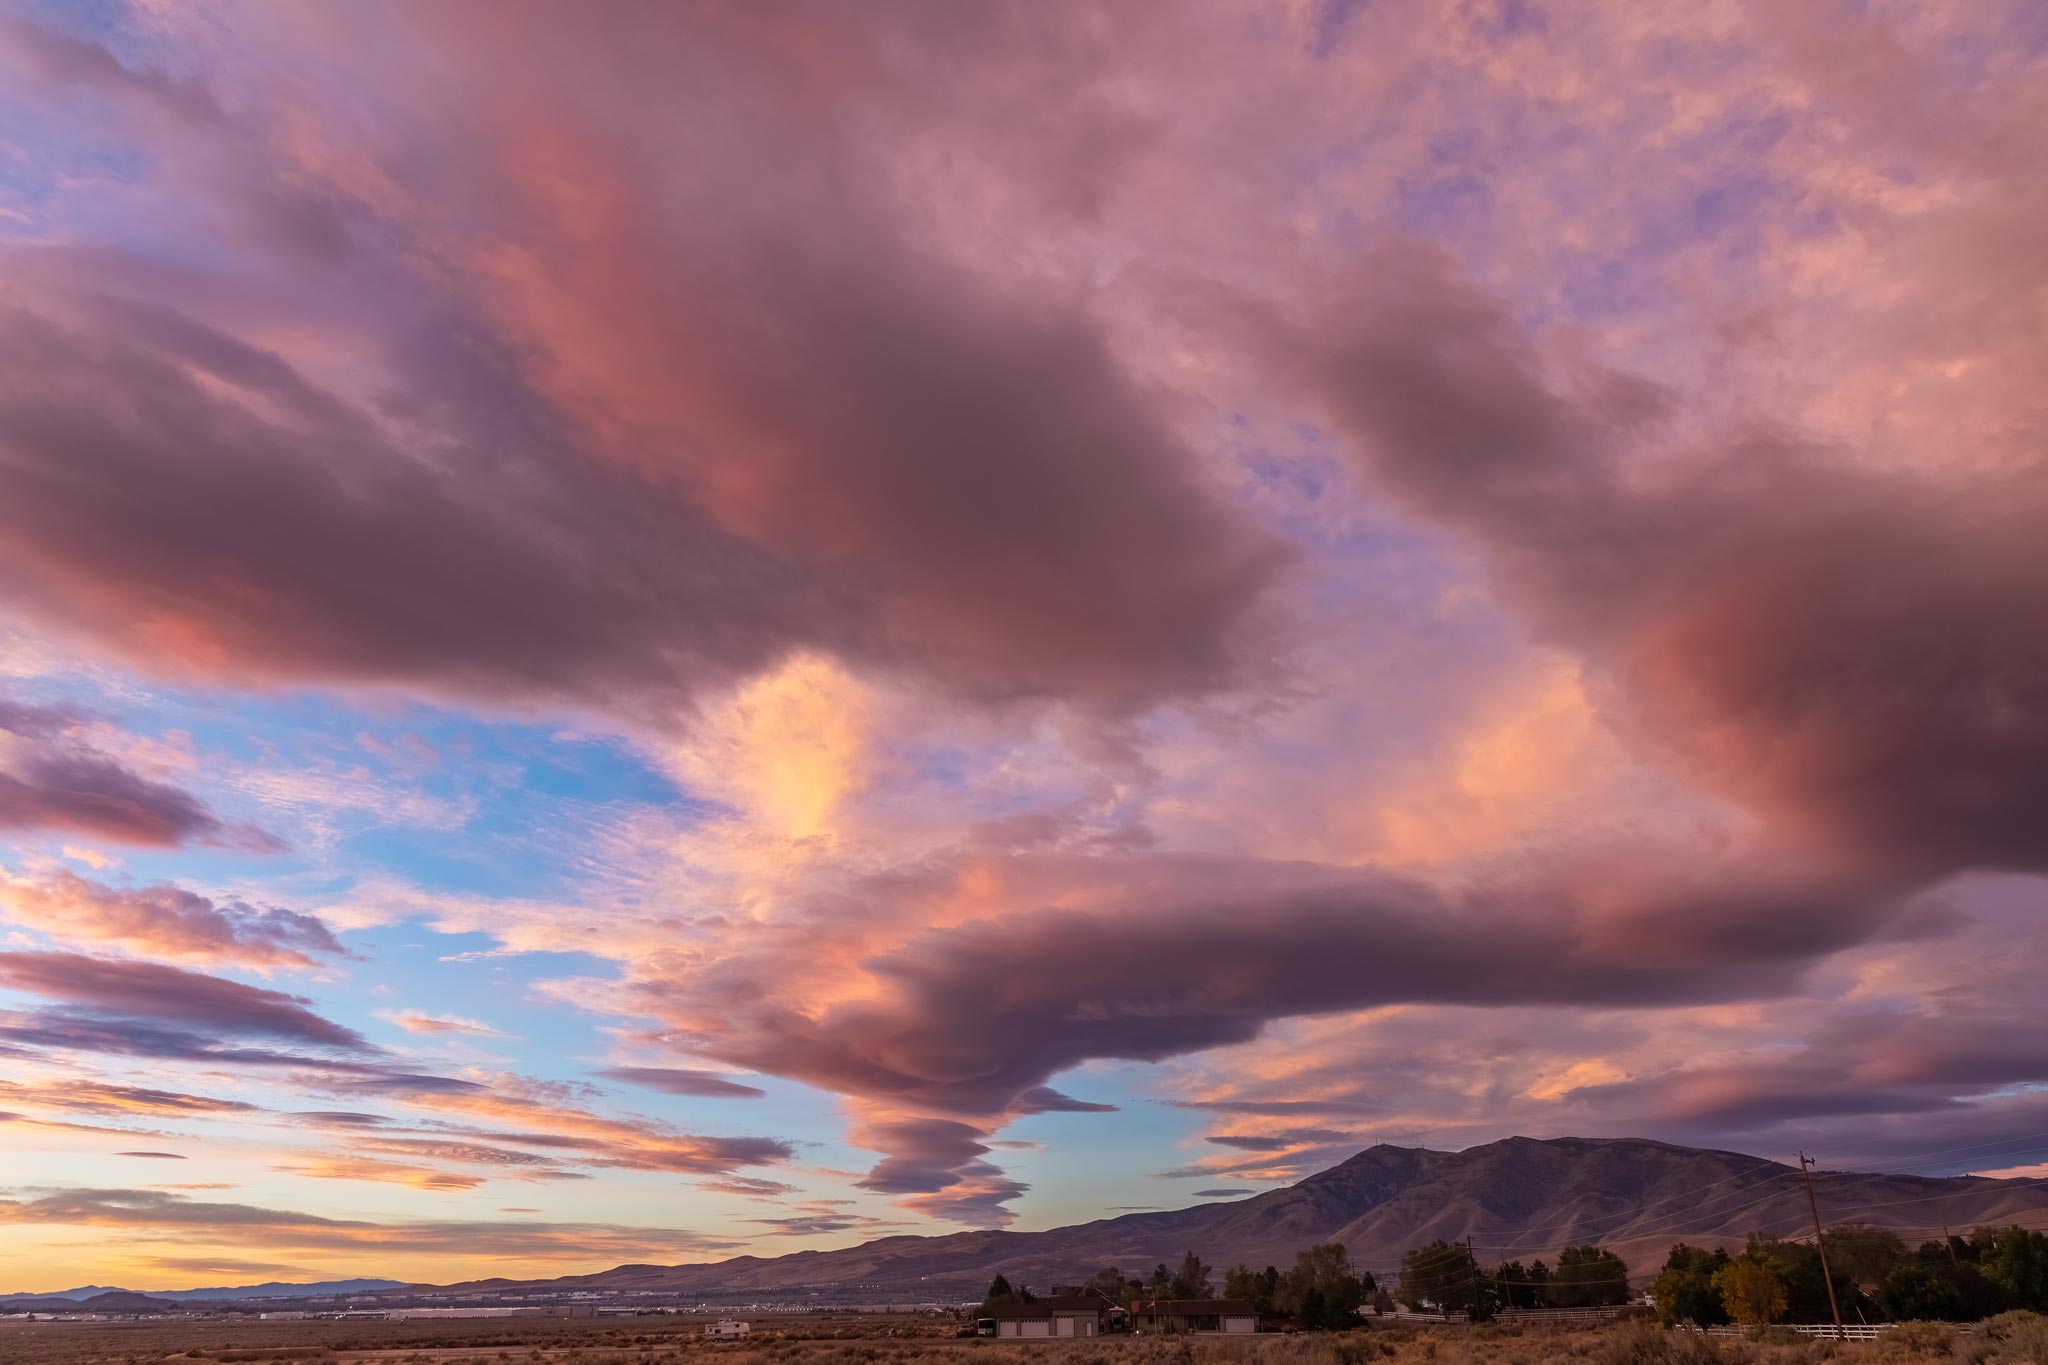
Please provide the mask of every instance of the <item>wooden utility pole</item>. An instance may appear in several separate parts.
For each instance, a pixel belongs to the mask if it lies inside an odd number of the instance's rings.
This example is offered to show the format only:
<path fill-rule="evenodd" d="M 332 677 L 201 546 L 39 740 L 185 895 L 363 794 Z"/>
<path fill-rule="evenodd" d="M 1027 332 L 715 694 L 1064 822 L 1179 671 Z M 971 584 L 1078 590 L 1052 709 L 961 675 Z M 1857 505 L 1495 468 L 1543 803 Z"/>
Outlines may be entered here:
<path fill-rule="evenodd" d="M 1808 1199 L 1816 1236 L 1816 1244 L 1827 1289 L 1837 1340 L 1844 1339 L 1845 1335 L 1837 1298 L 1826 1256 L 1823 1230 L 1810 1171 L 1815 1162 L 1801 1151 L 1799 1155 L 1800 1168 Z"/>

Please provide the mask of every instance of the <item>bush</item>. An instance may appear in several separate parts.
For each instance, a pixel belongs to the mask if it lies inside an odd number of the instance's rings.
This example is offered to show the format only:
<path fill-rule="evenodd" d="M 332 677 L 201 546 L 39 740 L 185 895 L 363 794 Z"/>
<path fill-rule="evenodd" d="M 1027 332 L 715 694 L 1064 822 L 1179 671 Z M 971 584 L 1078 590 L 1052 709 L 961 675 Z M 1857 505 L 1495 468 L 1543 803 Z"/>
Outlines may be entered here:
<path fill-rule="evenodd" d="M 1703 1332 L 1681 1329 L 1667 1335 L 1667 1357 L 1670 1365 L 1720 1365 L 1724 1358 L 1721 1342 Z"/>
<path fill-rule="evenodd" d="M 1897 1325 L 1882 1335 L 1870 1349 L 1871 1358 L 1876 1361 L 1897 1362 L 1950 1356 L 1954 1348 L 1956 1333 L 1953 1327 L 1943 1322 L 1909 1321 Z"/>
<path fill-rule="evenodd" d="M 1593 1358 L 1597 1365 L 1664 1365 L 1669 1356 L 1669 1344 L 1665 1332 L 1651 1322 L 1630 1322 L 1621 1325 L 1607 1334 Z"/>
<path fill-rule="evenodd" d="M 1984 1322 L 1981 1328 L 1983 1337 L 1996 1345 L 1995 1353 L 1983 1358 L 2001 1365 L 2048 1365 L 2048 1316 L 2023 1310 L 2003 1313 Z"/>

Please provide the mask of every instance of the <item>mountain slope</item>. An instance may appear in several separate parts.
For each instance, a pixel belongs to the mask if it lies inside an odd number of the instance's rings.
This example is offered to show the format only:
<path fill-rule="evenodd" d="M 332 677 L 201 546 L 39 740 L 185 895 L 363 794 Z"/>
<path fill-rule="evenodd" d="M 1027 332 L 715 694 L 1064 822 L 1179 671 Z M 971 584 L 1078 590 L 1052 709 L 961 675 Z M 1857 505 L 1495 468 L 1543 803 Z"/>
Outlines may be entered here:
<path fill-rule="evenodd" d="M 401 1287 L 404 1282 L 386 1279 L 357 1278 L 344 1280 L 298 1283 L 272 1281 L 253 1285 L 213 1287 L 170 1291 L 148 1291 L 150 1298 L 179 1302 L 193 1300 L 224 1300 L 233 1301 L 372 1292 Z M 63 1300 L 75 1304 L 104 1294 L 128 1292 L 109 1286 L 83 1286 L 73 1289 L 43 1293 L 16 1293 L 0 1295 L 0 1305 L 35 1304 L 39 1307 L 63 1307 Z"/>
<path fill-rule="evenodd" d="M 1343 1241 L 1358 1263 L 1383 1273 L 1397 1267 L 1403 1251 L 1436 1239 L 1472 1239 L 1481 1261 L 1554 1257 L 1563 1246 L 1594 1240 L 1621 1253 L 1639 1274 L 1655 1266 L 1673 1241 L 1739 1247 L 1752 1230 L 1797 1237 L 1811 1225 L 1797 1168 L 1734 1152 L 1694 1149 L 1641 1139 L 1517 1138 L 1456 1152 L 1377 1146 L 1291 1186 L 1243 1200 L 1167 1212 L 1141 1213 L 1038 1232 L 975 1231 L 934 1237 L 896 1236 L 841 1250 L 675 1266 L 637 1265 L 552 1281 L 486 1283 L 723 1293 L 847 1286 L 925 1296 L 980 1291 L 995 1273 L 1039 1287 L 1082 1279 L 1107 1264 L 1137 1274 L 1193 1248 L 1212 1264 L 1290 1265 L 1297 1251 L 1320 1241 Z M 1909 1241 L 1921 1240 L 1921 1228 L 1946 1223 L 1959 1228 L 2048 1212 L 2048 1182 L 1820 1172 L 1814 1180 L 1828 1223 L 1859 1221 L 1905 1229 Z"/>

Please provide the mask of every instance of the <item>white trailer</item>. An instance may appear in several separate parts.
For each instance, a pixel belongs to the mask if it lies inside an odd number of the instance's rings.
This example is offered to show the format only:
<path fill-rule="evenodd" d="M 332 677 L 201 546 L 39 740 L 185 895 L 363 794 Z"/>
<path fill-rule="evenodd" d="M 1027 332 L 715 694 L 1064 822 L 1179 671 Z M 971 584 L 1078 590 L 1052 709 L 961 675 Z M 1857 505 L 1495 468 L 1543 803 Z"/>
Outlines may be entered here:
<path fill-rule="evenodd" d="M 704 1336 L 713 1340 L 736 1340 L 747 1336 L 750 1331 L 750 1322 L 734 1320 L 720 1320 L 705 1327 Z"/>

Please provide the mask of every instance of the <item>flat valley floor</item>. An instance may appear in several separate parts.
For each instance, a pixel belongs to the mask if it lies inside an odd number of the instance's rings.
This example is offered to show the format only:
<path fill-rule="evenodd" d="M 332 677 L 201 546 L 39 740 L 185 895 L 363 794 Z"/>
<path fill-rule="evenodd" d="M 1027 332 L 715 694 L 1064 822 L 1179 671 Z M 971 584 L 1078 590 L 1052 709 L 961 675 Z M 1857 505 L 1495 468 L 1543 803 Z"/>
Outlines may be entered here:
<path fill-rule="evenodd" d="M 0 1322 L 0 1365 L 920 1365 L 1399 1365 L 1535 1365 L 1576 1361 L 1591 1365 L 1851 1365 L 2048 1365 L 2048 1316 L 2011 1313 L 1966 1333 L 1941 1324 L 1908 1324 L 1875 1343 L 1839 1343 L 1817 1340 L 1753 1342 L 1662 1332 L 1646 1321 L 1588 1330 L 1517 1326 L 1367 1328 L 1341 1333 L 1236 1337 L 1138 1336 L 1030 1343 L 956 1339 L 953 1321 L 866 1316 L 778 1318 L 739 1343 L 706 1341 L 703 1318 L 559 1319 L 400 1321 L 45 1323 Z"/>

